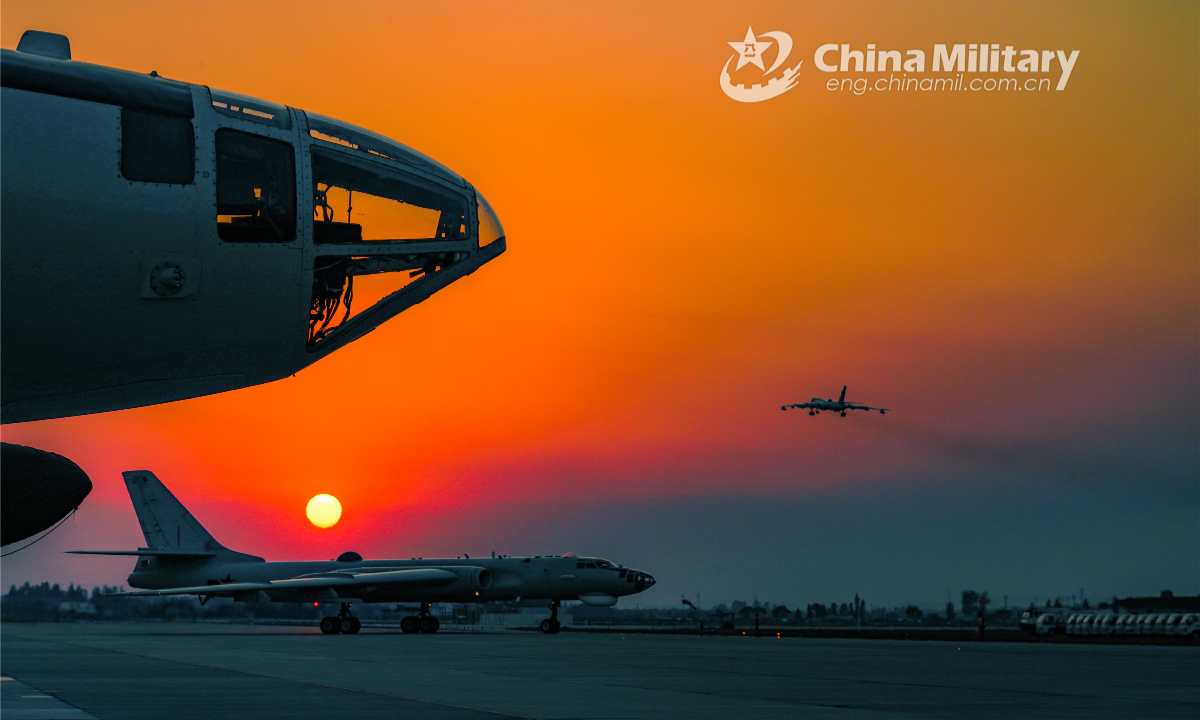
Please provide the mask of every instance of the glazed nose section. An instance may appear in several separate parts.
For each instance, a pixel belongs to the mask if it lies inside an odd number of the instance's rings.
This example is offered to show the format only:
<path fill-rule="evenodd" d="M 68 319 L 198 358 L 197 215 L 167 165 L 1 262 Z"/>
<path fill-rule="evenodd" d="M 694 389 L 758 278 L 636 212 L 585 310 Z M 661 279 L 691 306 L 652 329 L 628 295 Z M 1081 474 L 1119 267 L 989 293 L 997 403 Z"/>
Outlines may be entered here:
<path fill-rule="evenodd" d="M 506 238 L 504 230 L 497 215 L 483 195 L 476 190 L 476 195 L 478 212 L 479 244 L 481 248 L 498 241 L 504 241 Z"/>
<path fill-rule="evenodd" d="M 656 580 L 651 574 L 638 571 L 631 573 L 636 593 L 647 589 L 655 584 Z"/>

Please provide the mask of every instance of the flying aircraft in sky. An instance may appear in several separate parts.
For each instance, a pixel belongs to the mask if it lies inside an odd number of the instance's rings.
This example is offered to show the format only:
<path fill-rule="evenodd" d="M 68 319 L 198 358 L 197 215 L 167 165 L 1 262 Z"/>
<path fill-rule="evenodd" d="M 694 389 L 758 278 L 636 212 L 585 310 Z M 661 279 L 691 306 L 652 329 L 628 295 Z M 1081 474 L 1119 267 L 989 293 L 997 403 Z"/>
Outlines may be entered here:
<path fill-rule="evenodd" d="M 345 552 L 333 561 L 266 562 L 263 558 L 230 550 L 218 543 L 150 471 L 131 471 L 122 474 L 148 546 L 131 551 L 68 551 L 77 554 L 126 555 L 138 557 L 127 583 L 142 590 L 109 594 L 119 596 L 197 595 L 203 604 L 213 597 L 224 597 L 243 602 L 289 602 L 340 605 L 340 613 L 321 619 L 321 632 L 356 634 L 361 624 L 350 613 L 352 603 L 415 602 L 420 604 L 419 614 L 402 619 L 402 632 L 437 632 L 439 622 L 429 611 L 430 602 L 472 603 L 495 601 L 529 603 L 544 602 L 551 610 L 551 617 L 540 624 L 544 634 L 559 632 L 558 610 L 563 600 L 577 600 L 592 606 L 614 606 L 620 597 L 640 593 L 657 582 L 651 575 L 597 558 L 579 557 L 571 552 L 561 556 L 395 560 L 365 560 L 356 552 Z"/>
<path fill-rule="evenodd" d="M 72 60 L 68 37 L 29 30 L 14 50 L 0 50 L 2 164 L 0 168 L 3 321 L 0 325 L 0 423 L 16 423 L 111 411 L 204 396 L 286 378 L 369 332 L 504 253 L 507 240 L 497 215 L 473 185 L 437 161 L 377 133 L 304 110 L 191 83 Z M 40 532 L 77 506 L 90 490 L 71 470 L 37 474 L 53 457 L 14 473 L 7 444 L 0 459 L 5 543 L 17 540 L 18 517 L 44 516 L 49 521 L 21 524 Z"/>
<path fill-rule="evenodd" d="M 852 410 L 877 411 L 881 414 L 885 414 L 890 409 L 871 407 L 863 404 L 844 400 L 848 386 L 844 386 L 840 396 L 837 400 L 819 398 L 815 397 L 809 402 L 782 406 L 781 410 L 796 409 L 809 409 L 809 415 L 819 414 L 821 410 L 839 412 L 841 416 L 846 416 L 846 410 Z"/>

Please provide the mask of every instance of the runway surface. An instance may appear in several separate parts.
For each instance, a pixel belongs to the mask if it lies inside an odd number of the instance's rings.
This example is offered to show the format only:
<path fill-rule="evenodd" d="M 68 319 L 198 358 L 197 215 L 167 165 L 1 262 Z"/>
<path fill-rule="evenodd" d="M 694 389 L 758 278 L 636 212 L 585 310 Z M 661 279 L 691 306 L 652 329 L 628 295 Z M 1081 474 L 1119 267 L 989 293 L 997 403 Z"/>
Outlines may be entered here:
<path fill-rule="evenodd" d="M 314 717 L 475 719 L 509 716 L 537 718 L 1200 718 L 1200 647 L 994 644 L 835 639 L 668 636 L 566 633 L 555 636 L 519 632 L 407 635 L 367 628 L 358 636 L 324 636 L 309 628 L 211 624 L 3 624 L 0 628 L 0 673 L 102 720 L 129 718 L 309 718 Z"/>

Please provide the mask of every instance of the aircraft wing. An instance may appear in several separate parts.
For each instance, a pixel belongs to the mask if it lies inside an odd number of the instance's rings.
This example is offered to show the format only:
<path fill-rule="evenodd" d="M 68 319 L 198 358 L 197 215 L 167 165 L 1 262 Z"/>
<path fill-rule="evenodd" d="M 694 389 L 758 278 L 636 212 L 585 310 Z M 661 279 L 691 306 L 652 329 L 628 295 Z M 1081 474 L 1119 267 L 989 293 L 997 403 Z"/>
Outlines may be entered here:
<path fill-rule="evenodd" d="M 442 568 L 416 568 L 412 569 L 365 573 L 334 573 L 263 582 L 236 582 L 208 585 L 111 593 L 106 596 L 144 596 L 189 595 L 223 596 L 255 591 L 318 589 L 353 586 L 373 586 L 388 585 L 423 586 L 447 584 L 460 578 L 457 573 Z"/>
<path fill-rule="evenodd" d="M 883 412 L 890 411 L 890 409 L 886 408 L 873 407 L 864 405 L 857 403 L 847 403 L 845 408 L 853 410 L 875 411 L 879 411 Z"/>
<path fill-rule="evenodd" d="M 797 404 L 785 405 L 781 407 L 781 410 L 794 409 L 807 409 L 817 407 L 811 403 L 801 403 Z"/>

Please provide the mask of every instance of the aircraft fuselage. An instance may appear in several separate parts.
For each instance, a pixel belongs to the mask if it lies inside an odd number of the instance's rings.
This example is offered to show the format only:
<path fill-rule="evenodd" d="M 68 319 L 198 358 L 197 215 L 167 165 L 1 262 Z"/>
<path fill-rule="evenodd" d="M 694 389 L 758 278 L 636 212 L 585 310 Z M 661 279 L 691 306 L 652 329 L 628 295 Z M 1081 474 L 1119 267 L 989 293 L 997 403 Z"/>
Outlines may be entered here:
<path fill-rule="evenodd" d="M 458 576 L 456 580 L 432 579 L 426 586 L 401 586 L 309 588 L 252 591 L 233 598 L 244 601 L 307 602 L 471 602 L 530 600 L 580 600 L 609 605 L 609 600 L 643 591 L 656 582 L 650 574 L 617 566 L 601 559 L 554 556 L 486 558 L 285 562 L 256 562 L 257 558 L 239 562 L 222 562 L 219 557 L 208 559 L 156 557 L 139 559 L 137 568 L 128 578 L 129 585 L 147 590 L 210 585 L 253 583 L 418 569 L 446 570 Z"/>

